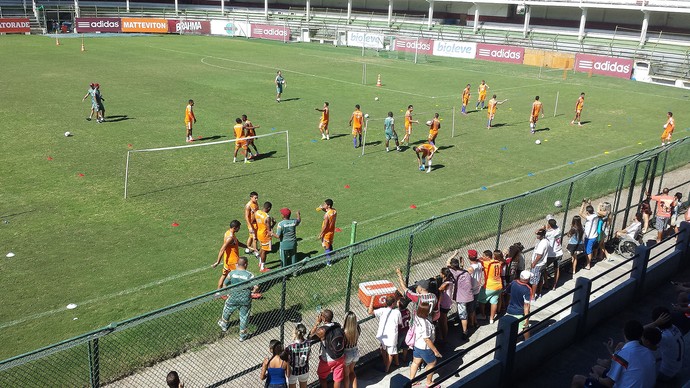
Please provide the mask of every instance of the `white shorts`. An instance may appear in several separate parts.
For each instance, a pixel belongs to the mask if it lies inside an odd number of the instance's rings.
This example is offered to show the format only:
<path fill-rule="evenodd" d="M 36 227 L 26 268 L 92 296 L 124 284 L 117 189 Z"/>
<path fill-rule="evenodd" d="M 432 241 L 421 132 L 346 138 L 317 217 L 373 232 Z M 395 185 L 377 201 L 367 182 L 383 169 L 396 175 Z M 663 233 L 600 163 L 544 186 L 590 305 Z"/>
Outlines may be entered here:
<path fill-rule="evenodd" d="M 290 375 L 288 378 L 288 384 L 293 385 L 291 384 L 296 384 L 299 382 L 308 382 L 309 377 L 309 373 L 304 373 L 306 374 L 298 375 Z"/>
<path fill-rule="evenodd" d="M 382 343 L 380 345 L 380 349 L 381 349 L 385 351 L 390 355 L 392 356 L 397 354 L 398 352 L 397 344 L 396 344 L 393 346 L 387 346 Z"/>

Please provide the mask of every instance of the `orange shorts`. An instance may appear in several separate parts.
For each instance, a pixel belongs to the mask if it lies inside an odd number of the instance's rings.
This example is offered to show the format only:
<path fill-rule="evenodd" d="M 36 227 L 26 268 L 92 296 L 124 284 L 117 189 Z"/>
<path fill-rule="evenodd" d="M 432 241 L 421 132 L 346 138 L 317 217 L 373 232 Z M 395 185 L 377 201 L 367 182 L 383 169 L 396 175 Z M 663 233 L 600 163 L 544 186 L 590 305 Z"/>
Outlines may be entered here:
<path fill-rule="evenodd" d="M 324 130 L 328 129 L 328 120 L 324 121 L 320 121 L 319 128 Z"/>
<path fill-rule="evenodd" d="M 227 261 L 224 265 L 222 274 L 223 276 L 227 276 L 229 273 L 230 272 L 236 269 L 236 262 L 232 263 L 227 263 Z"/>
<path fill-rule="evenodd" d="M 272 250 L 272 240 L 271 238 L 259 237 L 258 240 L 260 243 L 260 250 L 266 251 L 269 252 Z"/>
<path fill-rule="evenodd" d="M 412 125 L 410 124 L 406 124 L 405 126 L 406 134 L 411 134 L 412 129 Z"/>
<path fill-rule="evenodd" d="M 326 232 L 328 233 L 325 233 L 323 238 L 322 239 L 322 246 L 326 248 L 328 248 L 332 247 L 333 243 L 333 241 L 334 233 L 330 232 Z"/>
<path fill-rule="evenodd" d="M 241 149 L 239 148 L 245 149 L 247 148 L 247 144 L 246 141 L 242 140 L 243 141 L 236 141 L 235 148 L 235 150 Z"/>
<path fill-rule="evenodd" d="M 436 133 L 430 133 L 428 136 L 428 141 L 431 142 L 435 141 L 436 138 L 438 134 L 438 132 L 434 132 Z"/>
<path fill-rule="evenodd" d="M 359 128 L 353 128 L 352 131 L 353 136 L 355 135 L 359 135 L 362 134 L 362 129 L 361 127 Z"/>

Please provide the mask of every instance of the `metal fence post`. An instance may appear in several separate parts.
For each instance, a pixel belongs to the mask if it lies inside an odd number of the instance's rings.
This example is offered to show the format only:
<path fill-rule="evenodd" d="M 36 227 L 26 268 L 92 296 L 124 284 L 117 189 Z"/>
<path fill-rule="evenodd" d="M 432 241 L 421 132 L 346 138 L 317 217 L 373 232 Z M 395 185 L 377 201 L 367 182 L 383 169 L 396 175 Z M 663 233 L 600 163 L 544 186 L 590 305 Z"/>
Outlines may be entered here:
<path fill-rule="evenodd" d="M 565 205 L 565 209 L 562 223 L 561 224 L 561 240 L 564 235 L 565 235 L 567 226 L 567 222 L 568 212 L 569 209 L 574 186 L 574 181 L 571 181 L 569 187 L 568 195 L 567 196 Z"/>
<path fill-rule="evenodd" d="M 611 232 L 609 236 L 613 235 L 612 231 L 614 230 L 620 206 L 621 198 L 624 182 L 627 165 L 624 165 L 620 172 L 619 181 L 616 191 L 612 212 L 613 218 L 610 224 Z"/>
<path fill-rule="evenodd" d="M 498 228 L 497 233 L 496 239 L 495 250 L 498 250 L 500 241 L 502 226 L 503 217 L 505 204 L 501 204 L 499 212 Z"/>
<path fill-rule="evenodd" d="M 635 292 L 636 296 L 641 296 L 642 292 L 644 288 L 644 284 L 646 276 L 647 268 L 647 264 L 649 260 L 650 254 L 651 249 L 647 247 L 644 244 L 637 247 L 635 255 L 633 259 L 633 268 L 631 274 L 631 278 L 636 280 L 636 290 Z"/>
<path fill-rule="evenodd" d="M 354 247 L 356 236 L 356 232 L 357 222 L 353 220 L 351 230 L 350 250 L 348 262 L 348 276 L 346 293 L 345 306 L 345 311 L 350 311 L 350 299 L 351 295 L 353 270 L 354 254 Z"/>
<path fill-rule="evenodd" d="M 590 300 L 591 287 L 592 283 L 590 279 L 583 277 L 581 277 L 576 280 L 575 289 L 573 296 L 573 304 L 572 311 L 578 315 L 577 329 L 575 334 L 575 338 L 581 338 L 585 335 L 587 322 L 587 318 Z"/>
<path fill-rule="evenodd" d="M 623 225 L 627 225 L 628 216 L 634 194 L 634 189 L 638 171 L 639 167 L 639 161 L 636 161 L 635 166 L 630 183 L 628 190 L 628 194 L 623 221 Z M 647 189 L 651 192 L 651 188 Z M 644 187 L 643 190 L 644 192 Z"/>
<path fill-rule="evenodd" d="M 494 359 L 500 362 L 502 366 L 501 373 L 501 386 L 506 387 L 510 385 L 513 368 L 517 339 L 518 319 L 512 316 L 506 315 L 498 320 L 498 329 L 499 333 L 496 337 L 496 349 L 494 355 Z"/>
<path fill-rule="evenodd" d="M 662 164 L 662 168 L 659 181 L 659 185 L 660 191 L 663 187 L 663 180 L 665 173 L 666 166 L 668 154 L 668 148 L 664 153 L 664 158 Z"/>
<path fill-rule="evenodd" d="M 280 327 L 280 338 L 281 342 L 285 343 L 285 334 L 286 312 L 286 304 L 287 282 L 287 274 L 284 274 L 282 278 L 281 304 L 281 321 L 282 323 Z"/>
<path fill-rule="evenodd" d="M 414 239 L 414 235 L 413 232 L 410 236 L 408 246 L 408 256 L 406 265 L 405 278 L 405 284 L 409 284 L 409 281 L 411 266 L 413 251 Z"/>
<path fill-rule="evenodd" d="M 94 338 L 93 340 L 89 341 L 88 346 L 89 367 L 90 379 L 90 385 L 92 388 L 96 388 L 100 387 L 99 358 L 99 353 L 98 338 Z"/>

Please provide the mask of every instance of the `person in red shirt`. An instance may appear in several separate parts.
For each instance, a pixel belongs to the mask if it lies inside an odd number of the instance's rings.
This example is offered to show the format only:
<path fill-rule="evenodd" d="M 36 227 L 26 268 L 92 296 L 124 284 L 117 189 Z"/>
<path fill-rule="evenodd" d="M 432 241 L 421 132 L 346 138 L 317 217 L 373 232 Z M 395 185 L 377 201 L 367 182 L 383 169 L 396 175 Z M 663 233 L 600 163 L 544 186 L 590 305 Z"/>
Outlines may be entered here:
<path fill-rule="evenodd" d="M 662 191 L 661 195 L 651 196 L 651 199 L 657 202 L 656 220 L 655 227 L 658 231 L 657 236 L 657 244 L 662 240 L 663 234 L 669 222 L 671 214 L 672 204 L 674 200 L 673 196 L 669 195 L 669 189 L 665 187 Z"/>

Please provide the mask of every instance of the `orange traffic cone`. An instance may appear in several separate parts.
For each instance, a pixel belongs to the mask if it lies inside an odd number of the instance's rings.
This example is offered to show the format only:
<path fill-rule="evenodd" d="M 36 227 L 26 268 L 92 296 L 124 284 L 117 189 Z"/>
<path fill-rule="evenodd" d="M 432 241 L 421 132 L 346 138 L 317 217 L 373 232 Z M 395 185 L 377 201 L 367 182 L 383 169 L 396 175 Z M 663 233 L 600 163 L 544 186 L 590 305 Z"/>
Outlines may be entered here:
<path fill-rule="evenodd" d="M 56 39 L 55 43 L 56 41 L 56 46 L 60 46 L 60 42 L 58 37 L 56 35 Z"/>
<path fill-rule="evenodd" d="M 82 40 L 81 47 L 81 52 L 85 52 L 86 50 L 84 44 L 84 43 Z"/>
<path fill-rule="evenodd" d="M 377 77 L 377 81 L 376 85 L 377 87 L 381 87 L 382 85 L 381 80 L 381 76 L 379 73 Z"/>

